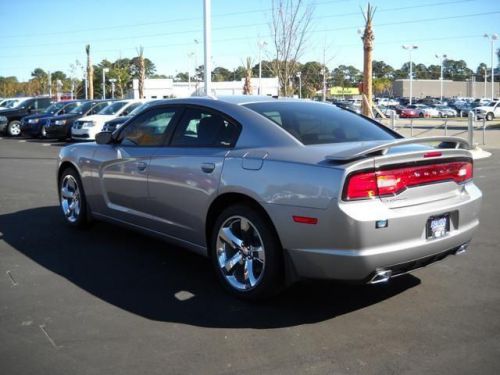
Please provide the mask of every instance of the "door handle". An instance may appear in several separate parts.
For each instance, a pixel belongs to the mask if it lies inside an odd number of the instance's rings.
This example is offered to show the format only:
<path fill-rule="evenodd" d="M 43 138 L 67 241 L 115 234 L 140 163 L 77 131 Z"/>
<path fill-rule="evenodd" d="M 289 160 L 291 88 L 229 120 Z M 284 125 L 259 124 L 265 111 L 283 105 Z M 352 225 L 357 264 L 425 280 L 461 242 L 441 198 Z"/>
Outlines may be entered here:
<path fill-rule="evenodd" d="M 215 164 L 213 163 L 202 163 L 201 167 L 202 171 L 206 173 L 210 173 L 214 171 L 215 167 Z"/>
<path fill-rule="evenodd" d="M 140 171 L 144 171 L 147 167 L 147 163 L 145 162 L 138 162 L 137 165 L 137 169 Z"/>

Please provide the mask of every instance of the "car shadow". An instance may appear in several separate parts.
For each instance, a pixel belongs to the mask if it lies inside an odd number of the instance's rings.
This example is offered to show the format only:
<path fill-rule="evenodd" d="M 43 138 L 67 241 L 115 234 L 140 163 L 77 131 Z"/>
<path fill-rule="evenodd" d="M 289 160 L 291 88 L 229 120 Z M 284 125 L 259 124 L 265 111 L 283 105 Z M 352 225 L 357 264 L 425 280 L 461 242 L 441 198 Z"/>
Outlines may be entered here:
<path fill-rule="evenodd" d="M 402 276 L 385 285 L 355 286 L 327 282 L 311 281 L 298 283 L 270 301 L 258 303 L 249 303 L 235 298 L 224 292 L 212 273 L 209 260 L 159 240 L 108 223 L 94 223 L 89 230 L 79 230 L 67 226 L 57 206 L 47 206 L 0 215 L 1 236 L 6 243 L 47 269 L 62 276 L 77 286 L 99 298 L 122 309 L 149 319 L 187 324 L 196 326 L 228 328 L 271 328 L 286 327 L 318 322 L 334 318 L 386 300 L 418 285 L 421 280 L 411 275 Z"/>

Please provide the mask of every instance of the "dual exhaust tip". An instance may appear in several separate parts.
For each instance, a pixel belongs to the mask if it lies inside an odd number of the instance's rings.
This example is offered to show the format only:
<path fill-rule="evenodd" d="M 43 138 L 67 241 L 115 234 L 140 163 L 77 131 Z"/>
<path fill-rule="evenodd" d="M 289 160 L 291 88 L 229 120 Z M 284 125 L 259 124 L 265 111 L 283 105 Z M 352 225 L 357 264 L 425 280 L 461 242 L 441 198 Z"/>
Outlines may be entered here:
<path fill-rule="evenodd" d="M 377 268 L 374 275 L 370 281 L 369 280 L 368 284 L 375 284 L 384 283 L 388 281 L 392 277 L 393 271 L 389 269 L 379 268 Z M 459 255 L 465 253 L 469 244 L 470 243 L 466 243 L 461 245 L 452 253 L 455 255 Z M 397 274 L 398 276 L 401 274 Z"/>

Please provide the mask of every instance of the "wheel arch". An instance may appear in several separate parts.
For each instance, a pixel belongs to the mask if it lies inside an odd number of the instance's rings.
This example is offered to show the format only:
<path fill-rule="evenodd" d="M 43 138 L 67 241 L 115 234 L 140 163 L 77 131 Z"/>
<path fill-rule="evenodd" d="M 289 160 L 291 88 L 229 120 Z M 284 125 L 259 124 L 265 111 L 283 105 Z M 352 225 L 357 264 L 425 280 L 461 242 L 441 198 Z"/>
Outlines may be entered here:
<path fill-rule="evenodd" d="M 274 233 L 282 248 L 282 243 L 275 226 L 270 216 L 262 205 L 255 199 L 247 195 L 241 193 L 227 192 L 217 197 L 211 204 L 207 212 L 205 223 L 205 236 L 208 250 L 210 247 L 211 231 L 219 214 L 227 207 L 237 204 L 241 204 L 246 205 L 254 209 L 263 215 L 264 218 L 269 222 Z M 208 255 L 210 256 L 210 251 L 207 251 Z"/>

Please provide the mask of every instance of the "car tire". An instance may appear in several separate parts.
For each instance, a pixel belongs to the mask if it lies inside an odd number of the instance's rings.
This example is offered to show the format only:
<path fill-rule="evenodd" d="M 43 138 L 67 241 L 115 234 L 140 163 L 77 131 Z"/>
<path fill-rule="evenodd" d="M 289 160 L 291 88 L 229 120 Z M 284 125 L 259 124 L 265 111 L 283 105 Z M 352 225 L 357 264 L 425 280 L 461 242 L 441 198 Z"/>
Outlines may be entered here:
<path fill-rule="evenodd" d="M 40 133 L 40 138 L 47 138 L 47 133 L 45 125 L 44 124 L 41 128 Z"/>
<path fill-rule="evenodd" d="M 425 115 L 421 112 L 422 113 L 419 113 L 418 117 L 421 118 L 425 117 L 423 116 Z"/>
<path fill-rule="evenodd" d="M 490 112 L 486 114 L 486 119 L 487 121 L 491 121 L 495 118 L 494 117 L 493 113 Z"/>
<path fill-rule="evenodd" d="M 61 175 L 58 183 L 59 191 L 59 203 L 65 220 L 69 225 L 80 228 L 86 227 L 89 223 L 89 210 L 88 210 L 86 198 L 81 180 L 77 172 L 74 168 L 69 167 L 64 170 Z"/>
<path fill-rule="evenodd" d="M 12 137 L 20 136 L 21 134 L 21 122 L 19 121 L 15 120 L 10 122 L 9 123 L 7 127 L 7 135 L 8 135 Z"/>
<path fill-rule="evenodd" d="M 225 289 L 235 296 L 247 300 L 260 300 L 274 296 L 281 290 L 284 284 L 283 257 L 283 251 L 272 224 L 261 212 L 247 205 L 234 205 L 225 209 L 216 219 L 211 235 L 210 248 L 211 261 L 218 279 Z"/>

